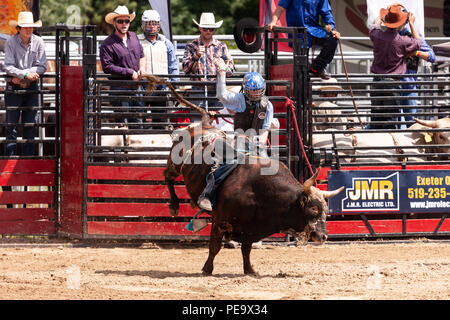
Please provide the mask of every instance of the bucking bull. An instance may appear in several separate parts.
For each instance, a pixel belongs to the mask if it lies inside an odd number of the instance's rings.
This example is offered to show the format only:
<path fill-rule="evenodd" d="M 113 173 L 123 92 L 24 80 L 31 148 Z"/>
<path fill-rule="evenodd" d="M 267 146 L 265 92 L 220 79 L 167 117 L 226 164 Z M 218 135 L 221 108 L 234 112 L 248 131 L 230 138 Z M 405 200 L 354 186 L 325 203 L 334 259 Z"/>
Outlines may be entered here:
<path fill-rule="evenodd" d="M 302 185 L 296 179 L 284 164 L 274 159 L 255 157 L 251 160 L 247 157 L 244 162 L 238 165 L 216 191 L 216 201 L 211 215 L 212 219 L 208 257 L 202 269 L 203 273 L 209 275 L 213 272 L 213 260 L 222 247 L 223 238 L 240 242 L 243 259 L 244 274 L 256 274 L 250 262 L 250 254 L 253 243 L 278 232 L 290 234 L 305 241 L 310 239 L 322 243 L 327 239 L 326 224 L 326 217 L 328 213 L 327 199 L 341 192 L 344 187 L 331 191 L 320 191 L 314 184 L 320 169 Z M 169 209 L 172 216 L 177 216 L 179 209 L 179 200 L 175 192 L 174 184 L 177 177 L 182 175 L 192 204 L 196 203 L 206 183 L 206 177 L 210 170 L 210 163 L 194 161 L 210 145 L 211 139 L 226 139 L 225 133 L 210 125 L 214 116 L 179 96 L 171 85 L 163 80 L 153 76 L 147 76 L 148 82 L 167 85 L 179 102 L 198 111 L 202 116 L 202 122 L 188 126 L 176 134 L 164 174 L 170 193 Z M 271 175 L 265 175 L 261 173 L 270 168 L 279 168 Z M 181 143 L 192 147 L 190 148 L 180 147 Z"/>

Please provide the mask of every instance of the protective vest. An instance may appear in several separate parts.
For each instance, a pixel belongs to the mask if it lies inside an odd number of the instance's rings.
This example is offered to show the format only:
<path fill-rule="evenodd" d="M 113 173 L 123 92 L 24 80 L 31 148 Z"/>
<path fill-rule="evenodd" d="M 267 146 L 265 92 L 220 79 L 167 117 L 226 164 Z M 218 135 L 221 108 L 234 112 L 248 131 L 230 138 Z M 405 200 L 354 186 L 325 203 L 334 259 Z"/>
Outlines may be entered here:
<path fill-rule="evenodd" d="M 165 44 L 165 37 L 162 35 L 158 35 L 158 38 L 154 44 L 147 40 L 143 34 L 141 40 L 145 57 L 145 69 L 146 73 L 153 74 L 168 74 L 168 66 L 167 47 Z"/>
<path fill-rule="evenodd" d="M 246 100 L 246 108 L 244 112 L 236 112 L 234 120 L 234 130 L 241 129 L 245 131 L 251 128 L 257 131 L 262 128 L 263 123 L 266 116 L 267 111 L 268 99 L 266 96 L 262 96 L 260 102 L 251 102 Z"/>

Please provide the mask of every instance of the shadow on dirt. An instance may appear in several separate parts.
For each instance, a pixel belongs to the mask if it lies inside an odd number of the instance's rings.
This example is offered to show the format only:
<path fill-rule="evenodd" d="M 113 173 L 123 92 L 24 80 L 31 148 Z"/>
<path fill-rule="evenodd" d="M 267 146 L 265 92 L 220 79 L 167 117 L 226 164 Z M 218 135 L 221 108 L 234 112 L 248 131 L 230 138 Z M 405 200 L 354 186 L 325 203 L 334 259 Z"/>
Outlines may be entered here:
<path fill-rule="evenodd" d="M 152 271 L 130 270 L 119 271 L 117 270 L 98 270 L 94 272 L 97 274 L 103 274 L 107 276 L 112 275 L 133 276 L 137 276 L 148 277 L 157 279 L 174 278 L 202 278 L 206 277 L 221 278 L 240 278 L 244 277 L 265 278 L 286 278 L 284 277 L 294 278 L 296 277 L 301 278 L 301 275 L 297 275 L 281 273 L 274 275 L 255 275 L 235 274 L 213 274 L 208 276 L 201 273 L 202 272 L 194 273 L 173 272 L 165 271 Z"/>

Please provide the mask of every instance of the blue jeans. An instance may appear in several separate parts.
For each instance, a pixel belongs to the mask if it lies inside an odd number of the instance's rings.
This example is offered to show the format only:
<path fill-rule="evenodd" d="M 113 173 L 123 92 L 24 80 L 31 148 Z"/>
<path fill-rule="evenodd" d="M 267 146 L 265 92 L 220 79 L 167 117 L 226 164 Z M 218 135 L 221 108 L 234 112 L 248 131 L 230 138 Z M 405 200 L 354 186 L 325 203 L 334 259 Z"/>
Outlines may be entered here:
<path fill-rule="evenodd" d="M 30 108 L 39 106 L 39 93 L 32 93 L 18 94 L 5 92 L 5 107 L 31 107 L 20 110 L 6 110 L 6 124 L 18 124 L 21 115 L 21 124 L 30 123 L 37 124 L 37 110 L 33 110 Z M 34 143 L 24 143 L 22 146 L 22 156 L 31 156 L 35 155 L 35 147 Z M 23 127 L 22 138 L 25 139 L 30 140 L 35 138 L 36 131 L 36 127 Z M 7 140 L 17 140 L 17 126 L 8 126 L 5 130 L 5 136 Z M 17 143 L 13 142 L 9 142 L 5 144 L 5 155 L 10 156 L 17 155 Z M 7 90 L 16 90 L 18 89 L 23 90 L 19 86 L 7 84 Z M 38 84 L 36 83 L 24 90 L 31 91 L 29 90 L 38 91 Z"/>
<path fill-rule="evenodd" d="M 322 47 L 322 48 L 318 56 L 314 58 L 312 65 L 313 70 L 322 71 L 329 65 L 329 63 L 333 60 L 338 43 L 338 40 L 331 35 L 329 32 L 325 38 L 319 38 L 313 37 L 313 43 Z"/>
<path fill-rule="evenodd" d="M 140 85 L 137 89 L 128 87 L 123 87 L 111 86 L 110 89 L 113 90 L 119 90 L 123 91 L 125 90 L 134 92 L 129 94 L 129 99 L 120 101 L 116 100 L 111 102 L 112 105 L 116 107 L 123 107 L 124 109 L 119 111 L 117 110 L 114 112 L 128 112 L 126 113 L 138 112 L 142 113 L 148 111 L 145 109 L 128 109 L 128 107 L 144 107 L 144 102 L 139 100 L 134 100 L 133 97 L 141 97 L 143 89 Z M 121 118 L 116 118 L 115 122 L 134 123 L 143 123 L 143 118 L 135 118 L 119 117 Z M 122 96 L 128 94 L 120 93 L 111 93 L 111 96 Z"/>
<path fill-rule="evenodd" d="M 370 93 L 370 97 L 387 97 L 386 99 L 380 100 L 372 100 L 371 103 L 372 106 L 389 106 L 392 108 L 382 108 L 378 109 L 372 108 L 371 113 L 371 121 L 385 121 L 386 123 L 369 124 L 368 128 L 373 129 L 395 129 L 399 127 L 399 125 L 388 122 L 398 121 L 400 119 L 396 116 L 385 115 L 385 113 L 399 113 L 401 108 L 399 106 L 401 105 L 401 101 L 394 98 L 400 96 L 400 94 L 394 90 L 398 90 L 402 89 L 400 83 L 391 78 L 386 78 L 374 77 L 374 83 L 372 89 L 376 90 L 389 89 L 394 89 L 390 92 Z M 388 84 L 382 85 L 375 83 L 379 81 L 392 81 L 392 84 Z"/>
<path fill-rule="evenodd" d="M 416 107 L 417 105 L 417 100 L 413 98 L 418 96 L 418 92 L 411 92 L 407 93 L 403 93 L 402 96 L 412 97 L 411 98 L 411 99 L 406 100 L 402 100 L 402 105 L 407 106 Z M 402 113 L 417 113 L 417 109 L 415 108 L 404 108 L 403 110 L 402 108 Z M 402 121 L 413 121 L 413 116 L 409 115 L 404 115 L 406 116 L 402 116 Z M 405 129 L 410 125 L 405 124 L 401 124 L 401 129 Z"/>
<path fill-rule="evenodd" d="M 199 198 L 205 197 L 209 199 L 213 205 L 216 199 L 216 190 L 222 183 L 233 171 L 237 167 L 238 163 L 234 162 L 232 163 L 222 163 L 214 172 L 210 172 L 207 176 L 207 183 L 202 193 Z"/>

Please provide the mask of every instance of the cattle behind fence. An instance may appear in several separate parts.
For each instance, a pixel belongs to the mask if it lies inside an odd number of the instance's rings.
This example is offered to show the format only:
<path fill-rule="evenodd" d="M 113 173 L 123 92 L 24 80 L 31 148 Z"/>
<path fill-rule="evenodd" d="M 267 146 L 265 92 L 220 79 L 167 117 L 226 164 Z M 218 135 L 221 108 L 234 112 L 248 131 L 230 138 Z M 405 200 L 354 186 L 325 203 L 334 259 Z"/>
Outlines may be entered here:
<path fill-rule="evenodd" d="M 350 179 L 344 199 L 337 199 L 335 203 L 330 204 L 330 216 L 327 222 L 327 226 L 330 238 L 372 236 L 396 237 L 407 236 L 448 234 L 450 226 L 445 209 L 448 193 L 442 198 L 443 191 L 448 189 L 448 182 L 444 183 L 445 173 L 449 172 L 450 156 L 450 120 L 449 79 L 436 74 L 419 74 L 416 82 L 411 83 L 401 81 L 402 76 L 385 75 L 374 81 L 373 76 L 349 74 L 350 83 L 345 81 L 344 75 L 336 75 L 337 80 L 332 86 L 341 86 L 323 91 L 323 86 L 330 85 L 318 80 L 311 82 L 307 113 L 308 117 L 308 134 L 306 138 L 310 157 L 314 164 L 326 167 L 318 179 L 322 181 L 318 186 L 324 189 L 331 188 L 347 183 L 342 177 L 346 176 Z M 393 192 L 389 202 L 380 202 L 381 197 L 378 193 L 378 183 L 400 175 L 405 179 L 392 181 Z M 442 183 L 431 188 L 418 186 L 423 176 L 435 177 Z M 349 193 L 356 189 L 355 181 L 362 181 L 361 197 L 353 197 L 354 201 L 349 204 Z M 442 209 L 428 208 L 429 201 L 434 205 L 443 205 Z M 411 106 L 401 102 L 416 100 L 418 106 Z M 415 84 L 417 88 L 403 89 L 402 85 Z M 412 208 L 421 204 L 423 209 Z M 403 182 L 409 177 L 409 184 Z M 441 194 L 433 194 L 438 189 Z M 415 93 L 412 97 L 406 94 Z M 384 206 L 389 203 L 391 208 Z M 380 205 L 378 209 L 373 205 Z"/>
<path fill-rule="evenodd" d="M 350 75 L 350 84 L 343 79 L 333 84 L 342 88 L 322 92 L 323 82 L 312 82 L 310 88 L 312 93 L 308 108 L 309 124 L 309 140 L 311 157 L 322 164 L 338 168 L 342 165 L 355 166 L 392 164 L 397 165 L 450 163 L 450 122 L 442 118 L 450 117 L 449 80 L 436 80 L 434 74 L 420 74 L 417 82 L 403 82 L 399 76 L 392 80 L 393 75 L 386 75 L 382 81 L 374 82 L 372 78 L 365 75 Z M 418 84 L 418 89 L 402 89 L 402 85 L 411 85 Z M 417 101 L 417 106 L 412 106 L 404 103 L 412 100 Z M 416 123 L 413 118 L 431 121 Z M 349 94 L 351 85 L 353 97 Z M 406 95 L 412 93 L 416 94 L 414 96 Z M 355 101 L 356 109 L 351 101 Z M 380 100 L 383 104 L 379 105 Z"/>

